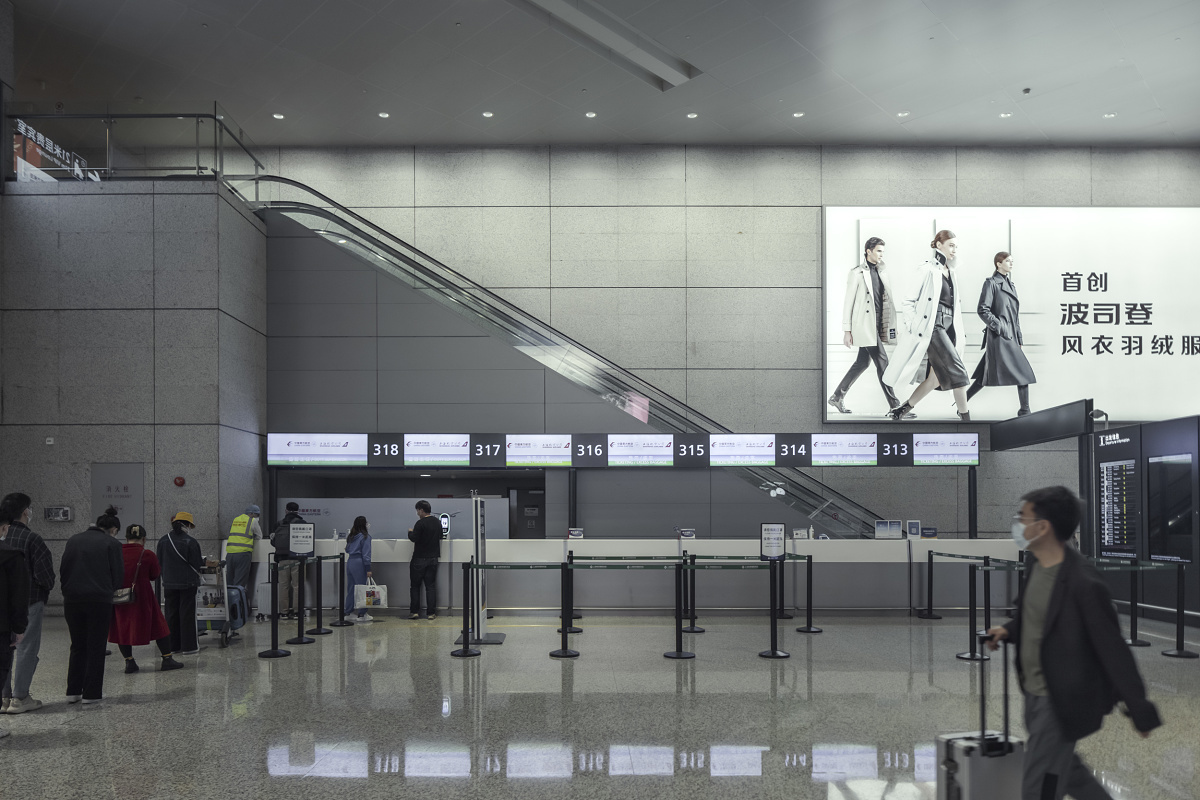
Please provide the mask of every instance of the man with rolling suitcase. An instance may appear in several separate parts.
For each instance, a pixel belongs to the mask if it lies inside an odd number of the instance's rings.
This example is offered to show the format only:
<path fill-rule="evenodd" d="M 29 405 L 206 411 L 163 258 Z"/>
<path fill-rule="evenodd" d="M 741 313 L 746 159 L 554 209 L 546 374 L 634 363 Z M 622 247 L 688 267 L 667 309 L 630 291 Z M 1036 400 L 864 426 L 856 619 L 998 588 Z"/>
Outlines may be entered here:
<path fill-rule="evenodd" d="M 989 647 L 994 651 L 1005 638 L 1015 644 L 1018 675 L 1025 700 L 1026 741 L 1021 800 L 1058 800 L 1068 794 L 1077 800 L 1104 800 L 1110 796 L 1075 752 L 1076 742 L 1102 728 L 1103 718 L 1120 702 L 1143 739 L 1161 723 L 1156 708 L 1148 699 L 1134 660 L 1122 635 L 1109 592 L 1101 577 L 1069 543 L 1082 514 L 1078 498 L 1066 487 L 1057 486 L 1034 490 L 1023 497 L 1020 513 L 1014 516 L 1012 538 L 1031 553 L 1024 589 L 1013 619 L 989 630 Z"/>

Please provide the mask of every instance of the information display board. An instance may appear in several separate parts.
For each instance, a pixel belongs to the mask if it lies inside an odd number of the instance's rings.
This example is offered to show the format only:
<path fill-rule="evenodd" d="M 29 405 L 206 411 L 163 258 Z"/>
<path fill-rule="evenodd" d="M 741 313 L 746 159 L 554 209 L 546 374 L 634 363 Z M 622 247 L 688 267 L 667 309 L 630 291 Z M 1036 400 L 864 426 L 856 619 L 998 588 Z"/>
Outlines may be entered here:
<path fill-rule="evenodd" d="M 1098 433 L 1095 438 L 1095 459 L 1097 472 L 1095 494 L 1097 498 L 1097 554 L 1102 557 L 1131 559 L 1140 557 L 1140 539 L 1142 504 L 1141 476 L 1138 466 L 1141 454 L 1140 431 L 1136 426 Z"/>
<path fill-rule="evenodd" d="M 1147 459 L 1147 533 L 1150 560 L 1190 563 L 1192 558 L 1192 521 L 1195 498 L 1192 485 L 1192 454 L 1183 454 L 1156 456 Z"/>
<path fill-rule="evenodd" d="M 656 467 L 663 468 L 861 466 L 961 466 L 978 464 L 979 441 L 977 434 L 926 434 L 900 431 L 875 434 L 810 434 L 806 433 L 726 434 L 338 434 L 293 434 L 273 433 L 268 435 L 268 464 L 272 466 L 345 466 L 439 468 Z"/>

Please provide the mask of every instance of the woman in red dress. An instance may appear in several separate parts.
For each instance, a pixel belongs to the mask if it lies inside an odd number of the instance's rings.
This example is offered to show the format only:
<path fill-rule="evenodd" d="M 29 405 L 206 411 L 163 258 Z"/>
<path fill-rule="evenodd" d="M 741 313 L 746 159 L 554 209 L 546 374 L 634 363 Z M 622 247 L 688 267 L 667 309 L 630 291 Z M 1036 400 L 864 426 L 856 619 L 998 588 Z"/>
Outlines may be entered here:
<path fill-rule="evenodd" d="M 125 660 L 125 674 L 137 672 L 139 668 L 132 655 L 132 647 L 156 642 L 162 655 L 160 672 L 183 668 L 183 664 L 173 659 L 170 648 L 169 629 L 155 596 L 152 581 L 159 577 L 161 570 L 156 554 L 144 547 L 146 532 L 140 525 L 129 525 L 126 534 L 127 542 L 122 548 L 124 563 L 124 588 L 133 586 L 135 599 L 132 603 L 113 606 L 113 618 L 108 640 L 117 645 Z"/>

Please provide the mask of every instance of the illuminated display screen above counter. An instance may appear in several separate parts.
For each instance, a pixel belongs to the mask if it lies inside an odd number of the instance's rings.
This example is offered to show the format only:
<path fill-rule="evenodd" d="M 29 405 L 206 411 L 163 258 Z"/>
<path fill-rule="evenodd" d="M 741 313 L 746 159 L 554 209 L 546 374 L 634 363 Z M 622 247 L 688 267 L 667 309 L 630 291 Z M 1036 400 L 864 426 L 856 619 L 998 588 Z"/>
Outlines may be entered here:
<path fill-rule="evenodd" d="M 434 468 L 457 467 L 488 468 L 599 468 L 616 467 L 645 468 L 902 466 L 971 466 L 979 464 L 979 436 L 972 433 L 888 433 L 876 434 L 304 434 L 268 433 L 268 464 L 272 466 L 348 466 Z"/>

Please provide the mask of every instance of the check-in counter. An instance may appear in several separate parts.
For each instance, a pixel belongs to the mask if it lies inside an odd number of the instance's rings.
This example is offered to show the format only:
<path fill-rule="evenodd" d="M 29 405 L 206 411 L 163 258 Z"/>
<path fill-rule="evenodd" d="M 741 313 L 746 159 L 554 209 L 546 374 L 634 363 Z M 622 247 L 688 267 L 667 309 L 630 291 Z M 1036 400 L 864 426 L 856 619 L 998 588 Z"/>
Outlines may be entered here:
<path fill-rule="evenodd" d="M 813 556 L 813 596 L 816 609 L 897 610 L 925 606 L 927 557 L 930 551 L 1016 560 L 1020 553 L 1008 539 L 942 540 L 789 540 L 787 552 Z M 677 556 L 682 548 L 699 556 L 757 556 L 760 542 L 752 539 L 595 539 L 488 540 L 487 559 L 490 563 L 562 563 L 568 548 L 578 557 L 629 556 Z M 575 607 L 584 610 L 648 611 L 661 614 L 674 608 L 674 577 L 670 570 L 575 570 Z M 551 611 L 560 608 L 560 575 L 556 570 L 489 570 L 486 574 L 489 607 L 498 613 L 507 610 Z M 768 578 L 766 570 L 709 570 L 696 573 L 697 607 L 702 610 L 746 610 L 767 608 Z M 407 564 L 413 548 L 408 540 L 374 539 L 371 546 L 375 581 L 388 586 L 391 609 L 407 609 L 409 584 Z M 440 608 L 461 607 L 462 575 L 460 564 L 470 558 L 474 550 L 469 539 L 443 540 L 438 590 Z M 968 597 L 968 560 L 934 558 L 935 609 L 966 608 Z M 785 596 L 788 606 L 804 606 L 806 564 L 802 561 L 788 561 L 785 574 Z M 991 578 L 993 608 L 1008 606 L 1016 594 L 1015 574 L 995 571 Z M 320 566 L 325 607 L 334 606 L 337 592 L 337 561 L 326 561 Z M 344 542 L 325 539 L 315 542 L 315 555 L 335 555 L 344 550 Z M 266 579 L 262 566 L 272 549 L 260 541 L 255 548 L 256 580 Z M 318 568 L 310 564 L 307 605 L 315 603 L 314 583 Z M 983 604 L 981 576 L 978 597 Z"/>

